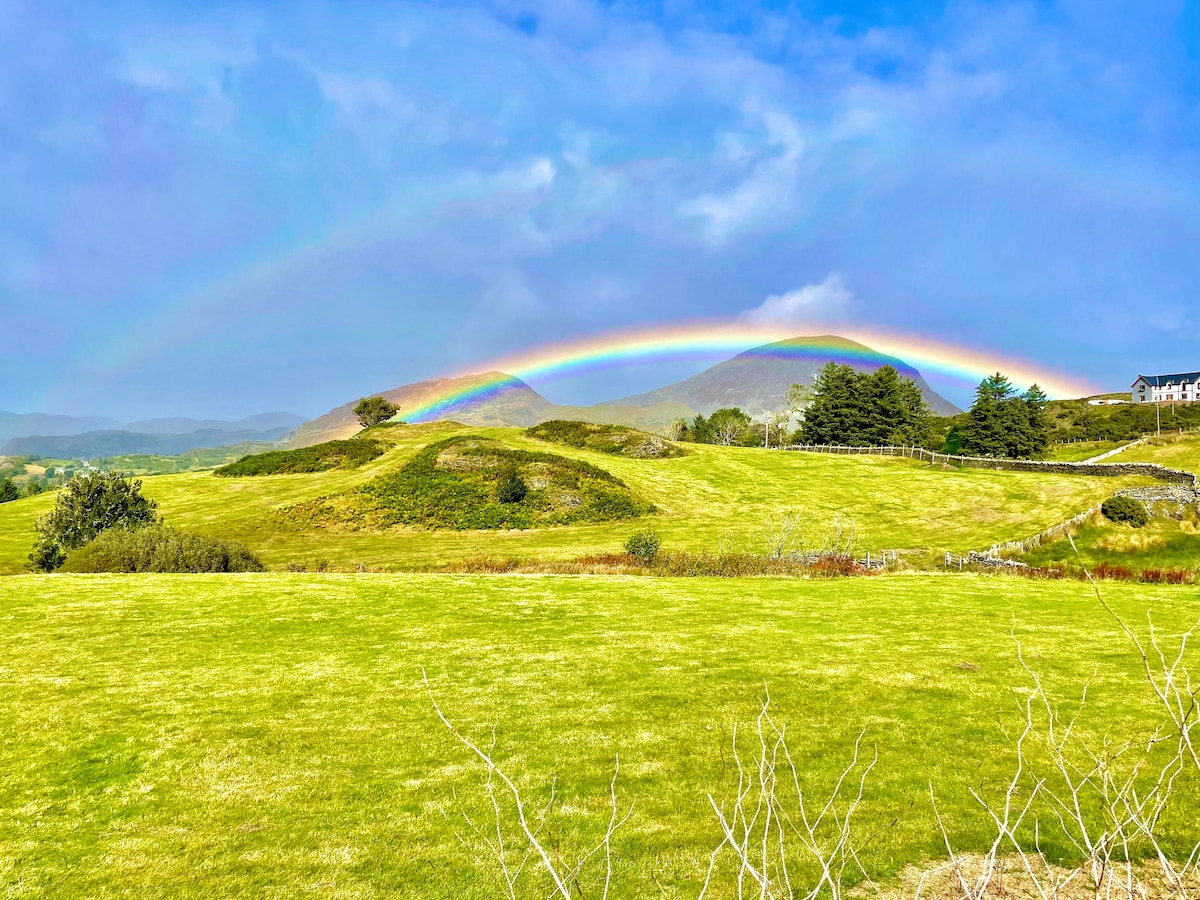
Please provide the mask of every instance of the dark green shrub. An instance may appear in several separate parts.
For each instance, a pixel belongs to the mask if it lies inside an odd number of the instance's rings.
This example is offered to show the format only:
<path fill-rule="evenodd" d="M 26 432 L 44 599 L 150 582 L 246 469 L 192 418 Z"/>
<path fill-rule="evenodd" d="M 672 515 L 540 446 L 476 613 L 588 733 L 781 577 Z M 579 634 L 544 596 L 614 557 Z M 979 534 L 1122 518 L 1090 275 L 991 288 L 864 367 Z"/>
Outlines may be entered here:
<path fill-rule="evenodd" d="M 498 484 L 497 497 L 500 503 L 505 504 L 518 503 L 525 499 L 528 492 L 527 485 L 518 472 L 512 471 L 505 475 Z"/>
<path fill-rule="evenodd" d="M 265 570 L 263 564 L 242 544 L 195 533 L 159 526 L 135 529 L 118 528 L 106 531 L 87 544 L 68 553 L 60 571 L 82 573 L 116 572 L 121 573 L 201 573 L 256 572 Z"/>
<path fill-rule="evenodd" d="M 9 502 L 20 498 L 21 493 L 17 486 L 11 479 L 6 478 L 0 481 L 0 503 Z"/>
<path fill-rule="evenodd" d="M 1111 521 L 1125 523 L 1137 528 L 1143 527 L 1148 523 L 1150 518 L 1144 504 L 1130 497 L 1117 495 L 1103 502 L 1101 509 L 1104 516 Z"/>
<path fill-rule="evenodd" d="M 38 480 L 30 480 L 27 485 L 22 495 L 26 497 L 35 496 L 44 492 L 45 488 Z"/>
<path fill-rule="evenodd" d="M 158 524 L 156 504 L 141 495 L 141 480 L 129 480 L 116 473 L 93 472 L 73 478 L 57 496 L 54 508 L 36 523 L 38 539 L 30 555 L 30 561 L 38 570 L 51 571 L 61 565 L 69 551 L 82 547 L 101 533 L 114 528 L 135 529 Z"/>
<path fill-rule="evenodd" d="M 385 442 L 367 438 L 354 438 L 346 440 L 336 440 L 294 450 L 282 450 L 250 455 L 215 470 L 214 475 L 229 477 L 312 473 L 326 471 L 335 468 L 356 468 L 381 456 L 389 446 Z"/>
<path fill-rule="evenodd" d="M 661 541 L 658 535 L 652 530 L 635 532 L 627 540 L 624 546 L 625 552 L 647 565 L 653 562 L 661 548 Z"/>

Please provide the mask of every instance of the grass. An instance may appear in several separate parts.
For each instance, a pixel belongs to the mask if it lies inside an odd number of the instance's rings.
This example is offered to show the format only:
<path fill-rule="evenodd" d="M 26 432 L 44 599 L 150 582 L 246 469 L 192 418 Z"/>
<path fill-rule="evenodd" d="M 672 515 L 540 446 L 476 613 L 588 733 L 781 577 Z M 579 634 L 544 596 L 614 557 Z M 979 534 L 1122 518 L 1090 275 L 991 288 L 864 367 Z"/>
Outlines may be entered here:
<path fill-rule="evenodd" d="M 0 895 L 10 898 L 407 897 L 498 897 L 494 871 L 457 842 L 443 813 L 482 809 L 481 769 L 437 722 L 419 680 L 423 665 L 442 708 L 460 727 L 483 741 L 498 723 L 496 756 L 534 800 L 557 773 L 562 812 L 549 839 L 568 848 L 597 835 L 615 752 L 622 758 L 618 797 L 635 811 L 618 835 L 615 897 L 692 897 L 718 833 L 704 795 L 727 796 L 735 783 L 728 747 L 732 723 L 750 724 L 766 683 L 807 783 L 816 793 L 830 784 L 861 728 L 881 755 L 862 807 L 865 863 L 876 878 L 941 855 L 927 798 L 931 779 L 957 845 L 982 850 L 983 821 L 967 790 L 995 792 L 1012 764 L 1011 731 L 1027 679 L 1018 669 L 1011 629 L 1055 696 L 1073 698 L 1089 683 L 1089 707 L 1078 728 L 1089 735 L 1142 736 L 1155 720 L 1132 648 L 1082 585 L 989 577 L 914 576 L 830 581 L 427 576 L 23 576 L 5 580 L 0 609 Z M 1130 621 L 1144 625 L 1147 606 L 1162 634 L 1179 634 L 1200 612 L 1195 590 L 1112 585 L 1107 597 Z M 1192 780 L 1174 833 L 1195 842 L 1200 799 Z"/>
<path fill-rule="evenodd" d="M 1121 446 L 1121 442 L 1111 441 L 1079 441 L 1077 442 L 1053 445 L 1045 456 L 1046 459 L 1061 462 L 1081 462 Z"/>
<path fill-rule="evenodd" d="M 1200 434 L 1165 434 L 1160 436 L 1153 437 L 1108 460 L 1114 462 L 1152 462 L 1200 474 Z"/>
<path fill-rule="evenodd" d="M 1073 537 L 1079 555 L 1066 538 L 1040 546 L 1020 558 L 1032 565 L 1045 566 L 1057 562 L 1081 562 L 1089 567 L 1105 562 L 1137 569 L 1196 569 L 1200 561 L 1200 535 L 1194 525 L 1164 517 L 1154 517 L 1147 526 L 1140 528 L 1101 519 L 1081 527 Z"/>
<path fill-rule="evenodd" d="M 629 522 L 517 531 L 431 531 L 400 527 L 381 530 L 331 533 L 291 523 L 281 509 L 359 487 L 409 461 L 424 445 L 458 435 L 481 435 L 518 450 L 545 451 L 546 445 L 510 428 L 469 428 L 443 424 L 382 429 L 380 436 L 397 441 L 384 455 L 356 469 L 260 478 L 219 478 L 205 472 L 145 478 L 144 493 L 157 501 L 167 524 L 241 541 L 273 567 L 325 559 L 338 566 L 409 570 L 441 566 L 476 555 L 519 556 L 563 559 L 619 550 L 630 533 L 651 526 L 662 536 L 664 550 L 715 550 L 720 544 L 739 551 L 763 552 L 772 518 L 786 512 L 800 512 L 810 532 L 820 531 L 839 510 L 856 520 L 864 549 L 950 550 L 958 552 L 1029 536 L 1060 522 L 1123 488 L 1144 480 L 943 468 L 899 458 L 855 457 L 695 445 L 681 458 L 641 460 L 556 445 L 555 452 L 606 470 L 629 486 L 636 500 L 653 504 L 658 514 Z M 0 573 L 21 572 L 34 537 L 33 522 L 53 504 L 52 494 L 0 505 Z"/>

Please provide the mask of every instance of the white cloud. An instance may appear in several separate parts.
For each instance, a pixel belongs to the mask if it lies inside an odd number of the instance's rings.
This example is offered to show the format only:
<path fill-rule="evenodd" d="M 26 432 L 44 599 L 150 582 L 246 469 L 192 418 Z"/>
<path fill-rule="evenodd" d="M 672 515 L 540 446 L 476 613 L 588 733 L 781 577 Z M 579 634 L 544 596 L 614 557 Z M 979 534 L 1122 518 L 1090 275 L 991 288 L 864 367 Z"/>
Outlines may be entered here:
<path fill-rule="evenodd" d="M 739 316 L 739 321 L 768 325 L 840 318 L 854 298 L 837 272 L 828 275 L 823 282 L 807 285 L 780 295 L 769 296 L 757 307 Z"/>

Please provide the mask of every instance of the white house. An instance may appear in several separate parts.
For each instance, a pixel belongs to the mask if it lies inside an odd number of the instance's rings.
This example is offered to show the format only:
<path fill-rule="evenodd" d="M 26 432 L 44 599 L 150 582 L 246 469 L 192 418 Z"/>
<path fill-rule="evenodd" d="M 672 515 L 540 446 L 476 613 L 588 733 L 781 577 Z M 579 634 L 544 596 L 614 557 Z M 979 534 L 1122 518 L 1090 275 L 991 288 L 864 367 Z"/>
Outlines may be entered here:
<path fill-rule="evenodd" d="M 1132 399 L 1134 403 L 1143 402 L 1189 402 L 1200 401 L 1200 372 L 1150 376 L 1140 375 L 1132 386 Z"/>

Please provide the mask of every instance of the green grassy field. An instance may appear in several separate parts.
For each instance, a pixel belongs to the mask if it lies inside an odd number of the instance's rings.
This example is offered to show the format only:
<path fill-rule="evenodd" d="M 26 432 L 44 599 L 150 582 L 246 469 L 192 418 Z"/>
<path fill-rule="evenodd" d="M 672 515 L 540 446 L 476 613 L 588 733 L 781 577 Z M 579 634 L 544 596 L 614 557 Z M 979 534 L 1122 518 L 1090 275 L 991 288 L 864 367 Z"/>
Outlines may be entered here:
<path fill-rule="evenodd" d="M 535 441 L 516 429 L 486 429 L 436 425 L 383 430 L 398 443 L 382 457 L 358 469 L 253 478 L 219 478 L 205 472 L 147 477 L 144 493 L 157 501 L 167 523 L 242 541 L 274 567 L 325 560 L 334 566 L 408 570 L 436 567 L 477 554 L 506 555 L 560 559 L 618 550 L 629 533 L 650 526 L 662 535 L 664 549 L 712 550 L 720 546 L 757 553 L 766 548 L 763 532 L 780 513 L 799 512 L 813 541 L 839 510 L 856 519 L 863 549 L 953 550 L 959 552 L 1038 533 L 1138 480 L 935 468 L 916 461 L 887 457 L 846 457 L 689 444 L 687 455 L 676 459 L 632 459 Z M 623 523 L 516 531 L 429 531 L 398 527 L 383 531 L 304 529 L 278 513 L 284 507 L 354 487 L 405 462 L 423 445 L 457 434 L 482 434 L 514 448 L 544 450 L 585 461 L 613 473 L 660 510 L 656 515 Z M 34 537 L 33 522 L 54 503 L 50 495 L 0 505 L 0 573 L 21 572 Z"/>
<path fill-rule="evenodd" d="M 1120 442 L 1108 441 L 1081 441 L 1065 444 L 1053 445 L 1044 458 L 1052 460 L 1066 462 L 1081 462 L 1121 446 Z"/>
<path fill-rule="evenodd" d="M 1137 571 L 1144 569 L 1195 569 L 1200 563 L 1200 537 L 1193 520 L 1178 521 L 1158 515 L 1146 527 L 1138 528 L 1103 520 L 1081 526 L 1070 541 L 1064 539 L 1045 544 L 1023 555 L 1022 560 L 1033 565 L 1044 566 L 1059 562 L 1079 563 L 1092 568 L 1103 562 L 1127 567 Z"/>
<path fill-rule="evenodd" d="M 1013 630 L 1053 694 L 1069 700 L 1091 683 L 1080 735 L 1142 736 L 1156 718 L 1130 645 L 1078 583 L 1033 583 L 1000 577 L 898 576 L 833 581 L 275 574 L 263 576 L 29 576 L 4 579 L 0 612 L 0 895 L 11 898 L 408 897 L 492 898 L 500 894 L 492 866 L 457 841 L 446 815 L 482 810 L 482 770 L 438 723 L 420 681 L 423 665 L 443 710 L 481 741 L 498 724 L 496 757 L 535 800 L 556 775 L 561 806 L 548 840 L 565 851 L 598 836 L 615 752 L 622 758 L 618 795 L 634 812 L 616 838 L 616 897 L 694 897 L 708 854 L 720 837 L 704 795 L 727 796 L 735 781 L 728 746 L 733 723 L 749 726 L 767 684 L 808 787 L 826 790 L 862 727 L 880 756 L 861 810 L 865 864 L 875 878 L 941 855 L 927 797 L 931 779 L 950 829 L 962 847 L 980 849 L 985 830 L 968 788 L 993 792 L 1010 770 L 1017 708 L 1029 681 L 1017 665 Z M 1177 634 L 1200 614 L 1196 589 L 1113 586 L 1107 598 L 1136 624 L 1150 607 L 1163 635 Z M 1171 828 L 1180 840 L 1199 840 L 1200 791 L 1191 779 Z M 1061 851 L 1047 831 L 1042 840 L 1051 856 Z"/>
<path fill-rule="evenodd" d="M 1153 462 L 1188 471 L 1200 473 L 1200 435 L 1195 434 L 1177 435 L 1167 435 L 1149 438 L 1146 442 L 1135 446 L 1111 459 L 1116 462 Z"/>

